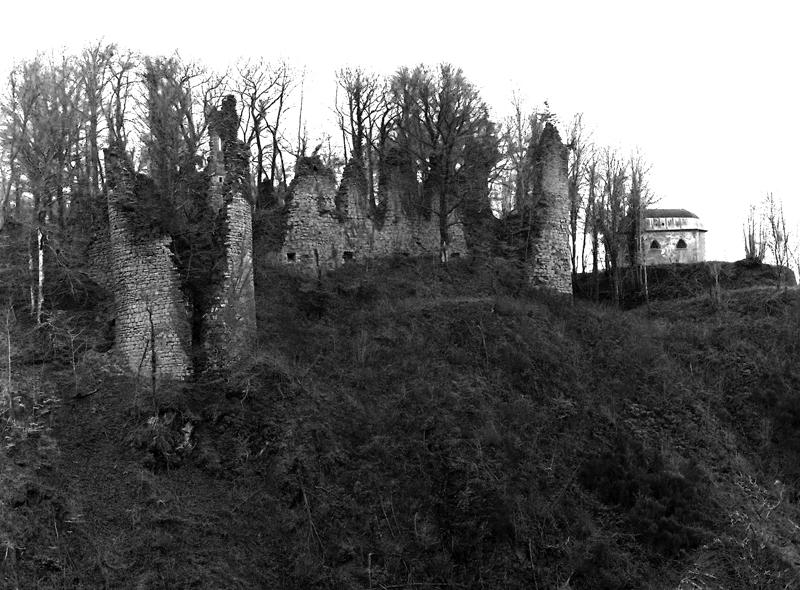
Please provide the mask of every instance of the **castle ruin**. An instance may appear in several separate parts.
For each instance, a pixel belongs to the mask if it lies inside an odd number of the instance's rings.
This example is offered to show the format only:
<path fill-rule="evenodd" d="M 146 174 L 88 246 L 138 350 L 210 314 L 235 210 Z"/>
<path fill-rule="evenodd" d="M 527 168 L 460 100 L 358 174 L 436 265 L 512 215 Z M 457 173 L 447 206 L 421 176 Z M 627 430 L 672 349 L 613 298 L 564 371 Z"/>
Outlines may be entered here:
<path fill-rule="evenodd" d="M 111 288 L 115 304 L 115 347 L 132 372 L 182 379 L 189 374 L 191 334 L 189 313 L 182 297 L 179 279 L 170 248 L 172 239 L 143 222 L 136 209 L 142 193 L 154 191 L 152 180 L 134 172 L 123 145 L 113 144 L 105 152 L 105 162 L 108 181 L 109 263 L 111 274 Z"/>
<path fill-rule="evenodd" d="M 210 122 L 211 152 L 208 168 L 201 179 L 207 188 L 197 207 L 206 215 L 212 236 L 200 236 L 207 242 L 204 260 L 208 266 L 192 279 L 201 286 L 202 292 L 187 284 L 188 271 L 177 264 L 175 240 L 162 220 L 175 215 L 151 178 L 135 172 L 122 144 L 113 144 L 104 152 L 109 189 L 107 202 L 109 249 L 107 261 L 111 271 L 111 289 L 115 303 L 115 347 L 133 373 L 183 379 L 191 373 L 199 357 L 203 359 L 203 369 L 228 369 L 251 350 L 255 332 L 255 306 L 252 265 L 252 217 L 249 199 L 249 160 L 247 147 L 235 137 L 238 126 L 234 98 L 227 97 L 219 110 L 212 113 Z"/>
<path fill-rule="evenodd" d="M 108 186 L 108 259 L 116 312 L 116 348 L 133 372 L 181 379 L 198 369 L 197 357 L 203 357 L 201 370 L 222 370 L 232 367 L 250 351 L 254 341 L 256 320 L 253 275 L 253 239 L 249 149 L 237 136 L 238 122 L 234 97 L 227 97 L 209 117 L 210 161 L 201 178 L 200 205 L 213 229 L 209 237 L 193 231 L 212 250 L 201 296 L 192 292 L 178 258 L 173 234 L 150 218 L 154 205 L 162 218 L 172 216 L 151 177 L 135 173 L 123 145 L 113 144 L 105 152 Z M 468 254 L 463 225 L 454 211 L 442 222 L 435 207 L 438 199 L 428 196 L 429 208 L 413 204 L 424 190 L 400 163 L 400 158 L 384 162 L 376 201 L 369 195 L 363 166 L 354 158 L 346 166 L 338 188 L 333 171 L 323 165 L 318 157 L 299 158 L 286 202 L 271 213 L 281 221 L 258 251 L 269 261 L 315 278 L 348 262 L 397 255 L 436 255 L 445 260 Z M 534 192 L 536 197 L 528 263 L 529 283 L 567 294 L 572 290 L 568 235 L 567 152 L 554 126 L 547 123 L 534 154 L 535 169 Z"/>
<path fill-rule="evenodd" d="M 563 294 L 572 294 L 571 261 L 568 224 L 569 220 L 569 204 L 567 179 L 568 165 L 568 153 L 555 126 L 548 122 L 545 127 L 533 155 L 534 161 L 534 184 L 533 191 L 537 198 L 533 214 L 533 234 L 531 246 L 532 255 L 528 269 L 529 282 L 534 286 L 548 288 Z"/>
<path fill-rule="evenodd" d="M 466 255 L 467 247 L 462 224 L 454 212 L 449 215 L 447 221 L 447 239 L 443 242 L 440 229 L 439 213 L 433 206 L 427 215 L 409 205 L 403 181 L 403 171 L 397 165 L 387 165 L 384 170 L 381 203 L 370 203 L 363 167 L 358 160 L 352 158 L 345 168 L 338 190 L 333 170 L 323 166 L 318 158 L 302 158 L 298 163 L 283 215 L 284 232 L 277 243 L 265 252 L 271 262 L 288 266 L 303 274 L 314 276 L 335 269 L 348 262 L 389 256 L 395 254 L 410 256 L 435 255 L 445 259 Z"/>
<path fill-rule="evenodd" d="M 237 138 L 238 122 L 234 97 L 228 96 L 223 101 L 220 109 L 212 112 L 209 124 L 211 154 L 209 164 L 210 186 L 209 190 L 211 207 L 218 220 L 218 225 L 224 253 L 221 269 L 222 276 L 211 299 L 211 304 L 206 316 L 204 345 L 208 364 L 213 368 L 224 368 L 236 363 L 250 350 L 255 338 L 256 318 L 253 267 L 252 211 L 250 199 L 249 147 Z"/>

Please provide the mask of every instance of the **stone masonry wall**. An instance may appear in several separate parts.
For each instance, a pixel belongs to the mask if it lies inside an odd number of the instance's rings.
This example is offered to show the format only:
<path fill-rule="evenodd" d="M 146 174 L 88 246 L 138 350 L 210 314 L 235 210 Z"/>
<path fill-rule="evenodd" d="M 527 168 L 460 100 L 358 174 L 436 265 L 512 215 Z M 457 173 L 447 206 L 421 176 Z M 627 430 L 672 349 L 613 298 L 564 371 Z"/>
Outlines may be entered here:
<path fill-rule="evenodd" d="M 386 210 L 382 224 L 378 224 L 369 212 L 365 183 L 361 182 L 357 170 L 350 174 L 346 172 L 338 192 L 332 171 L 312 162 L 299 169 L 293 182 L 288 207 L 288 231 L 279 250 L 268 253 L 273 262 L 294 266 L 301 273 L 316 276 L 336 268 L 349 261 L 383 257 L 399 254 L 414 256 L 440 254 L 441 244 L 438 221 L 435 215 L 428 219 L 403 211 L 399 184 L 389 178 Z M 453 218 L 449 227 L 449 256 L 466 255 L 467 249 L 462 225 Z"/>
<path fill-rule="evenodd" d="M 565 294 L 572 294 L 571 273 L 571 262 L 568 227 L 569 211 L 567 175 L 568 158 L 566 150 L 555 127 L 550 122 L 545 126 L 534 156 L 535 167 L 534 190 L 539 196 L 534 212 L 534 225 L 531 264 L 529 268 L 529 280 L 532 285 L 546 287 Z"/>
<path fill-rule="evenodd" d="M 109 187 L 108 202 L 111 286 L 115 302 L 116 319 L 115 328 L 115 347 L 133 372 L 150 376 L 154 351 L 157 377 L 184 378 L 189 372 L 189 357 L 190 331 L 188 313 L 183 301 L 178 278 L 169 247 L 172 239 L 164 235 L 154 235 L 153 230 L 132 214 L 129 204 L 136 202 L 137 181 L 143 178 L 135 174 L 122 146 L 113 145 L 105 151 L 105 163 Z"/>
<path fill-rule="evenodd" d="M 228 97 L 223 102 L 221 110 L 215 111 L 210 120 L 211 160 L 209 168 L 211 175 L 210 194 L 212 206 L 218 211 L 219 226 L 224 237 L 223 277 L 213 296 L 211 307 L 205 319 L 205 346 L 210 366 L 216 368 L 230 367 L 251 351 L 255 336 L 256 319 L 253 269 L 252 208 L 247 196 L 249 189 L 249 174 L 248 149 L 236 136 L 238 125 L 233 97 Z"/>

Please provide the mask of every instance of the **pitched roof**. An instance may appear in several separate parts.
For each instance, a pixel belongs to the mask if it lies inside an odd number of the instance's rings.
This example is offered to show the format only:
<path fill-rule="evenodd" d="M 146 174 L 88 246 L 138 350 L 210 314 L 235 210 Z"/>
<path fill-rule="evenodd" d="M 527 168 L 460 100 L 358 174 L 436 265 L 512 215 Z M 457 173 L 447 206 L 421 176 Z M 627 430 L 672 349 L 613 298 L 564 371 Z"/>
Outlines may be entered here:
<path fill-rule="evenodd" d="M 645 218 L 698 218 L 697 215 L 685 209 L 646 209 L 644 213 Z"/>

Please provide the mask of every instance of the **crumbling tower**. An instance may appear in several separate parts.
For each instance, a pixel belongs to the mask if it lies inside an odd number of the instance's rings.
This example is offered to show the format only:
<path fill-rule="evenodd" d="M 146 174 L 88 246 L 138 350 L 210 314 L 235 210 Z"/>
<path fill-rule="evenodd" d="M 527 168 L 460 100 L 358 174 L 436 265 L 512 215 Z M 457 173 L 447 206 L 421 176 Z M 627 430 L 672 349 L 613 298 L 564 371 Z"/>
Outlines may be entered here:
<path fill-rule="evenodd" d="M 104 153 L 107 178 L 111 284 L 115 305 L 115 347 L 130 369 L 137 374 L 182 378 L 188 375 L 190 366 L 189 353 L 191 334 L 188 314 L 180 289 L 180 282 L 170 249 L 172 238 L 154 227 L 147 204 L 157 200 L 152 180 L 134 172 L 123 145 L 117 143 L 111 145 Z"/>
<path fill-rule="evenodd" d="M 568 226 L 569 220 L 569 205 L 567 175 L 568 165 L 567 149 L 562 142 L 557 129 L 551 123 L 547 123 L 534 153 L 534 194 L 538 197 L 533 214 L 534 219 L 531 264 L 528 270 L 529 282 L 535 286 L 547 287 L 564 294 L 572 294 L 571 273 L 571 261 Z"/>
<path fill-rule="evenodd" d="M 217 226 L 223 248 L 222 275 L 213 288 L 210 307 L 204 320 L 205 327 L 204 344 L 209 367 L 217 369 L 229 368 L 252 350 L 255 334 L 256 321 L 253 270 L 252 210 L 250 201 L 249 148 L 237 138 L 238 124 L 235 97 L 227 96 L 223 101 L 220 109 L 213 111 L 209 119 L 210 157 L 208 172 L 210 176 L 209 193 L 211 205 L 217 217 Z"/>

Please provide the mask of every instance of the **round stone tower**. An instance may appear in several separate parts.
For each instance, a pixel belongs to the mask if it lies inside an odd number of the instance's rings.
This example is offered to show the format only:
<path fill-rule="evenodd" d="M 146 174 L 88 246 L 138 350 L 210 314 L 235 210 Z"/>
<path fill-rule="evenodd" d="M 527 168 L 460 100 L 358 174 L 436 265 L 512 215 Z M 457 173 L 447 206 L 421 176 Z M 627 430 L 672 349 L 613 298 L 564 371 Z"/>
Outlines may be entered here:
<path fill-rule="evenodd" d="M 547 123 L 542 133 L 539 143 L 534 152 L 534 194 L 537 198 L 533 214 L 533 236 L 531 244 L 532 255 L 528 273 L 529 280 L 532 285 L 549 288 L 564 294 L 572 295 L 571 262 L 568 225 L 569 215 L 569 205 L 567 175 L 568 163 L 568 154 L 556 128 L 551 123 Z"/>

